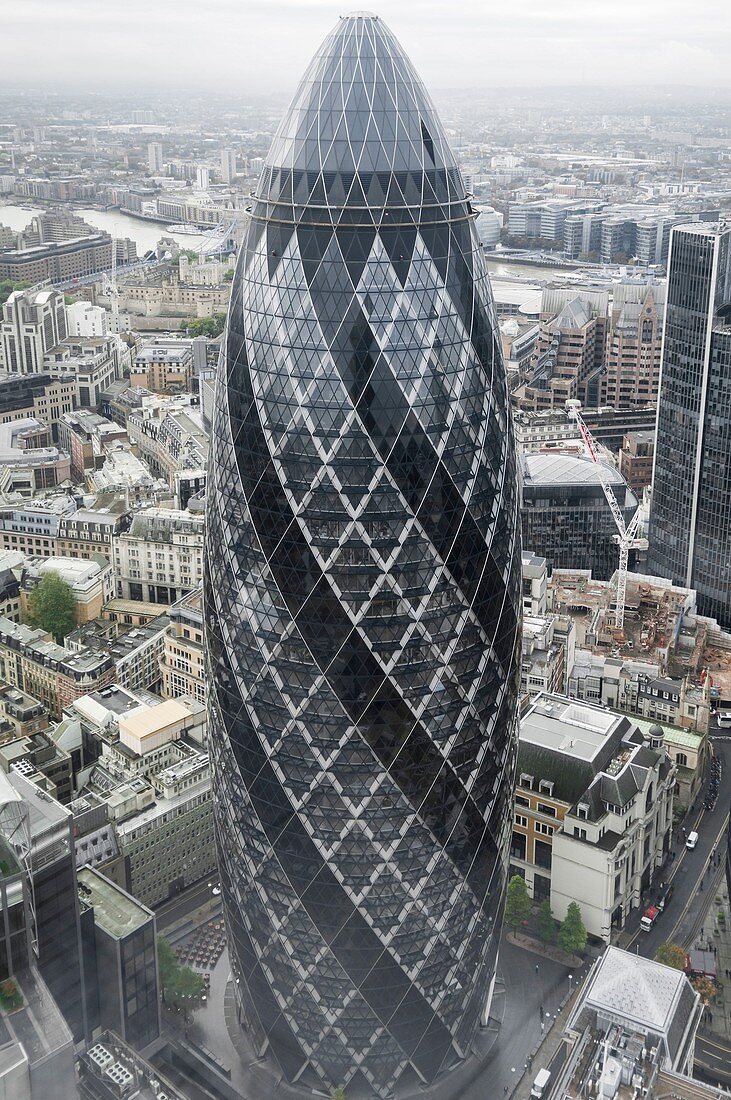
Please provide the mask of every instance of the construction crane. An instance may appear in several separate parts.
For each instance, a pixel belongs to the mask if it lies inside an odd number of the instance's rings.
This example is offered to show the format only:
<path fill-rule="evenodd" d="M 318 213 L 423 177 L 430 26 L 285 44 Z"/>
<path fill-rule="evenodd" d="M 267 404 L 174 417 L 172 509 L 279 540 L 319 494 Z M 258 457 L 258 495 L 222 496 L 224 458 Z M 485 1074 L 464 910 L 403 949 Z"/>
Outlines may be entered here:
<path fill-rule="evenodd" d="M 617 577 L 615 627 L 618 632 L 624 629 L 624 621 L 629 552 L 632 549 L 647 549 L 648 543 L 646 538 L 636 537 L 642 513 L 638 507 L 629 523 L 625 523 L 623 511 L 618 502 L 607 473 L 607 468 L 598 458 L 597 447 L 581 415 L 581 402 L 574 400 L 566 400 L 566 406 L 569 417 L 575 420 L 579 428 L 587 456 L 595 464 L 602 488 L 617 528 L 617 534 L 612 537 L 619 550 L 619 559 Z"/>

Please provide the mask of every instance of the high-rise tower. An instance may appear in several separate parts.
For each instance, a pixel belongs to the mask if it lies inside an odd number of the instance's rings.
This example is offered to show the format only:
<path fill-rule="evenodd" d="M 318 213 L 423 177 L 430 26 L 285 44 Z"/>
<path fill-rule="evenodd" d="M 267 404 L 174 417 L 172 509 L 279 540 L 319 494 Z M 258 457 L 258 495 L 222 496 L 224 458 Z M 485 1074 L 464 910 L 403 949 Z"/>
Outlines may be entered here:
<path fill-rule="evenodd" d="M 217 839 L 229 942 L 240 1012 L 259 1052 L 273 1052 L 290 1082 L 360 1085 L 381 1096 L 408 1082 L 428 1082 L 466 1055 L 492 990 L 503 901 L 515 754 L 520 590 L 517 477 L 505 375 L 486 266 L 459 171 L 424 87 L 388 29 L 377 17 L 359 14 L 342 19 L 317 53 L 279 129 L 260 180 L 237 268 L 216 391 L 208 488 L 206 618 Z"/>
<path fill-rule="evenodd" d="M 673 227 L 671 238 L 649 538 L 648 572 L 697 590 L 699 613 L 717 618 L 725 629 L 731 629 L 731 370 L 731 228 L 707 223 L 696 223 Z"/>

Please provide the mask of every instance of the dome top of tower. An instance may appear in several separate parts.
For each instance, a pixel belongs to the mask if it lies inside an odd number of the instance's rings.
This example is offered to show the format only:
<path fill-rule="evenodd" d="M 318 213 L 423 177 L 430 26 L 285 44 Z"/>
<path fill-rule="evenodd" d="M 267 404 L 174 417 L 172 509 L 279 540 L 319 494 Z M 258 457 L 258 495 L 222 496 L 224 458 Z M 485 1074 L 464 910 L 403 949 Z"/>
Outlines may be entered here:
<path fill-rule="evenodd" d="M 407 205 L 422 202 L 464 201 L 465 194 L 454 157 L 424 85 L 385 22 L 370 13 L 358 12 L 342 17 L 320 47 L 302 79 L 275 136 L 256 195 L 262 200 L 318 206 L 360 206 Z M 390 177 L 396 177 L 402 196 L 389 194 Z"/>

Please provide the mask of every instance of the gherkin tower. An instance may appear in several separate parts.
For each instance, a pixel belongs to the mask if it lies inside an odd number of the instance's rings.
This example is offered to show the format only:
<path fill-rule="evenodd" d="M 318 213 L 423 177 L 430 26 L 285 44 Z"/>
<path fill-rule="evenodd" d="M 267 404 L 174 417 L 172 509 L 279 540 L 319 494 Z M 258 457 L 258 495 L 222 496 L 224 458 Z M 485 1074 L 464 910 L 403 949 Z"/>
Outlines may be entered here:
<path fill-rule="evenodd" d="M 468 197 L 441 124 L 418 76 L 383 21 L 360 13 L 342 19 L 314 57 L 277 132 L 253 201 L 250 224 L 239 256 L 216 387 L 207 506 L 206 630 L 217 843 L 237 1009 L 257 1053 L 274 1056 L 288 1082 L 388 1096 L 419 1082 L 428 1084 L 466 1057 L 492 989 L 504 894 L 516 736 L 520 585 L 517 478 L 506 382 L 488 277 Z"/>

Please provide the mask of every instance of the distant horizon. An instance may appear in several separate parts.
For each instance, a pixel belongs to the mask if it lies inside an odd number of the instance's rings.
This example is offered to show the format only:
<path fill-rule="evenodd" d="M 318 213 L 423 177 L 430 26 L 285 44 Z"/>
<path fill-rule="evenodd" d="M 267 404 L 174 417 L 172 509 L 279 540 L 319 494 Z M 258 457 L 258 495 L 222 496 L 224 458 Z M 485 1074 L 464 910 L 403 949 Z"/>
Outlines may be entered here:
<path fill-rule="evenodd" d="M 440 0 L 384 0 L 373 9 L 391 27 L 429 89 L 593 87 L 598 72 L 607 75 L 600 88 L 676 86 L 673 79 L 682 73 L 682 87 L 731 90 L 731 21 L 724 3 L 714 0 L 690 7 L 681 0 L 616 1 L 612 8 L 558 0 L 549 8 L 538 0 L 527 0 L 507 11 L 502 4 L 464 0 L 457 9 Z M 292 91 L 318 46 L 350 5 L 322 0 L 211 0 L 202 13 L 197 0 L 127 0 L 123 7 L 98 5 L 94 0 L 26 0 L 3 13 L 3 84 L 34 86 L 49 81 L 58 86 L 81 88 L 98 81 L 109 90 L 129 80 L 156 90 L 170 88 L 170 74 L 186 73 L 175 85 L 192 90 L 214 85 L 222 91 L 245 90 L 245 94 L 268 94 L 272 85 Z"/>

